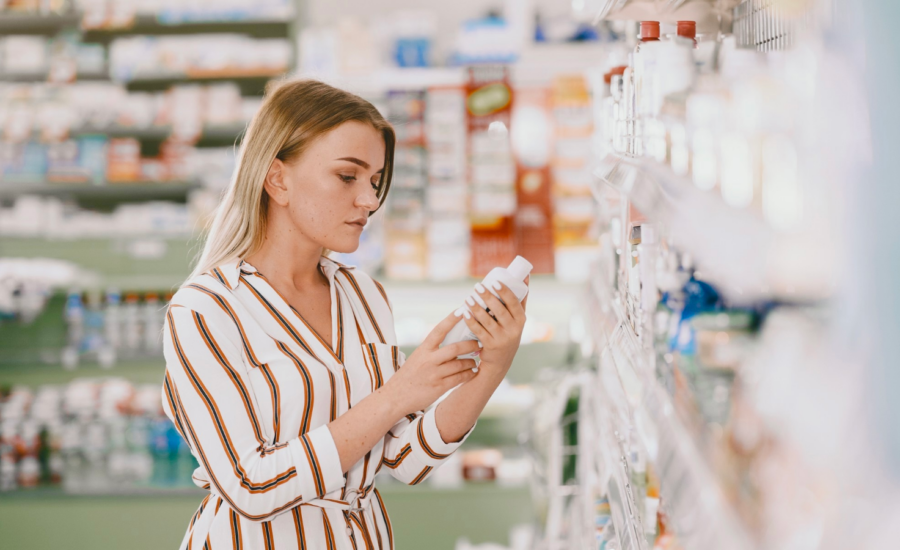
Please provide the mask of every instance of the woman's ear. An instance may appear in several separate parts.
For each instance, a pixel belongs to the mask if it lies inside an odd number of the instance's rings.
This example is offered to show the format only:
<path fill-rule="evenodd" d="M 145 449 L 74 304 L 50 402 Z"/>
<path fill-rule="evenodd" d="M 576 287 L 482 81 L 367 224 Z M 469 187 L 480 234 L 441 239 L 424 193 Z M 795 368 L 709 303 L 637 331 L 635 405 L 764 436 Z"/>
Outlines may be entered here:
<path fill-rule="evenodd" d="M 280 206 L 286 206 L 288 203 L 288 192 L 284 177 L 286 166 L 281 160 L 276 158 L 273 162 L 268 171 L 265 178 L 264 187 L 270 199 Z"/>

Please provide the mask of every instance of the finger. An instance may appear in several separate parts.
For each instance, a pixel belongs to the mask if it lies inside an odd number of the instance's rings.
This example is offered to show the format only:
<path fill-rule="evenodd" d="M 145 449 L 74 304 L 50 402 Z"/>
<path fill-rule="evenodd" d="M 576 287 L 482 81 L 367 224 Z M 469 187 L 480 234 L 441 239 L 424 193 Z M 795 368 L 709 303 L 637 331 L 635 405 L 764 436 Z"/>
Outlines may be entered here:
<path fill-rule="evenodd" d="M 444 378 L 444 382 L 446 383 L 446 389 L 445 391 L 467 382 L 473 379 L 477 376 L 477 373 L 470 369 L 469 370 L 465 370 Z"/>
<path fill-rule="evenodd" d="M 469 329 L 483 344 L 492 339 L 492 335 L 469 310 L 465 310 L 464 315 L 464 321 Z M 475 309 L 480 311 L 486 319 L 490 320 L 490 322 L 496 324 L 496 322 L 479 306 L 474 306 Z"/>
<path fill-rule="evenodd" d="M 504 283 L 500 281 L 495 281 L 493 284 L 494 289 L 499 295 L 500 300 L 505 304 L 505 308 L 509 313 L 512 319 L 518 322 L 523 315 L 523 313 L 519 300 L 513 291 Z"/>
<path fill-rule="evenodd" d="M 476 291 L 489 309 L 494 318 L 496 318 L 499 325 L 503 327 L 511 326 L 513 318 L 502 301 L 482 285 L 476 285 Z M 514 295 L 512 300 L 516 301 Z"/>
<path fill-rule="evenodd" d="M 450 330 L 463 318 L 460 316 L 456 316 L 454 311 L 452 312 L 436 325 L 426 337 L 421 345 L 426 346 L 426 349 L 433 350 L 438 349 L 439 345 L 446 337 Z"/>
<path fill-rule="evenodd" d="M 500 325 L 498 323 L 486 310 L 476 303 L 476 304 L 470 307 L 470 315 L 483 327 L 490 337 L 497 335 L 501 329 Z M 484 339 L 479 336 L 479 338 L 484 343 Z"/>
<path fill-rule="evenodd" d="M 473 359 L 455 359 L 446 362 L 440 365 L 442 376 L 445 377 L 450 376 L 459 372 L 472 369 L 477 365 Z"/>
<path fill-rule="evenodd" d="M 477 351 L 481 348 L 476 340 L 465 340 L 463 341 L 447 345 L 442 347 L 436 352 L 435 359 L 439 364 L 450 360 L 458 356 L 471 353 Z"/>
<path fill-rule="evenodd" d="M 521 302 L 522 309 L 523 313 L 526 309 L 527 302 L 528 298 L 530 295 L 530 275 L 527 275 L 523 282 L 529 287 L 528 291 Z"/>

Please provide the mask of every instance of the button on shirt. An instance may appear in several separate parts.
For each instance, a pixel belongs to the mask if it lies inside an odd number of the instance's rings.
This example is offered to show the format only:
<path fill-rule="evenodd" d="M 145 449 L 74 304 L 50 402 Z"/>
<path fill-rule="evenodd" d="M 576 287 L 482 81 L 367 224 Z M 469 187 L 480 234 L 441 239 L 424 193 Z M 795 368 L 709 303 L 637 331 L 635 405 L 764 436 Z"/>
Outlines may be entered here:
<path fill-rule="evenodd" d="M 251 264 L 234 261 L 190 280 L 174 295 L 167 313 L 164 340 L 166 371 L 162 394 L 163 407 L 200 464 L 193 476 L 195 484 L 210 491 L 190 521 L 180 549 L 226 548 L 261 549 L 394 549 L 393 533 L 385 505 L 373 482 L 382 467 L 405 484 L 419 484 L 463 442 L 444 443 L 437 429 L 433 409 L 404 417 L 358 462 L 344 474 L 328 424 L 387 382 L 406 359 L 396 344 L 391 304 L 382 286 L 362 271 L 322 256 L 319 263 L 330 284 L 332 342 L 325 342 Z"/>

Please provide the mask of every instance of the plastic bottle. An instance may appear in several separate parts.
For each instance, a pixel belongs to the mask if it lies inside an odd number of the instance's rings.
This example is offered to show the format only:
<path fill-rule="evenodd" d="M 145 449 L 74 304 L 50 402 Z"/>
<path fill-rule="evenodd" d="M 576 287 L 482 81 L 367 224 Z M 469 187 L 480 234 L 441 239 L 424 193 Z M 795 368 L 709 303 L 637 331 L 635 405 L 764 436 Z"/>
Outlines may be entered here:
<path fill-rule="evenodd" d="M 104 314 L 104 328 L 106 344 L 114 350 L 118 350 L 121 346 L 121 295 L 118 289 L 114 288 L 109 288 L 106 292 L 106 304 Z"/>
<path fill-rule="evenodd" d="M 84 307 L 80 291 L 75 290 L 71 290 L 68 295 L 64 314 L 67 326 L 67 346 L 62 350 L 61 359 L 64 368 L 69 369 L 74 369 L 78 363 L 82 344 L 85 332 L 84 327 Z"/>
<path fill-rule="evenodd" d="M 528 287 L 523 280 L 528 276 L 533 268 L 533 265 L 521 256 L 517 256 L 507 268 L 498 267 L 491 270 L 481 283 L 486 289 L 499 298 L 499 294 L 490 286 L 497 281 L 501 282 L 513 291 L 519 301 L 523 300 L 528 292 Z M 441 345 L 446 345 L 466 340 L 479 340 L 469 329 L 463 318 L 457 323 L 449 333 Z M 482 308 L 488 308 L 477 292 L 473 290 L 469 297 Z M 460 315 L 469 309 L 468 305 L 464 305 L 455 312 Z M 473 353 L 459 356 L 459 358 L 475 358 L 477 354 Z"/>
<path fill-rule="evenodd" d="M 640 26 L 641 34 L 640 42 L 638 43 L 635 51 L 639 52 L 641 48 L 641 44 L 647 42 L 660 41 L 660 23 L 657 21 L 642 21 Z"/>
<path fill-rule="evenodd" d="M 698 45 L 696 38 L 696 22 L 692 21 L 677 21 L 677 35 L 693 41 L 694 48 L 697 49 Z"/>
<path fill-rule="evenodd" d="M 126 295 L 125 302 L 121 310 L 123 346 L 126 352 L 129 357 L 135 357 L 139 353 L 143 339 L 142 337 L 140 308 L 138 295 L 134 293 L 130 293 Z"/>
<path fill-rule="evenodd" d="M 150 292 L 145 295 L 142 310 L 144 338 L 144 349 L 151 355 L 161 355 L 162 351 L 162 334 L 164 321 L 162 309 L 160 305 L 158 294 Z"/>

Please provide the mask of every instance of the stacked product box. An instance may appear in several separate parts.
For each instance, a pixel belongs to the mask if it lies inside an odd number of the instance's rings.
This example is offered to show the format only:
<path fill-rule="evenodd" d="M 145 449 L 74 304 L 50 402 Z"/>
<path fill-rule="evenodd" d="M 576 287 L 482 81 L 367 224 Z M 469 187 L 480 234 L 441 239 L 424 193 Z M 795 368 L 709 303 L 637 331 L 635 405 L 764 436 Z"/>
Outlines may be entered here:
<path fill-rule="evenodd" d="M 428 90 L 425 122 L 428 157 L 427 162 L 429 183 L 426 193 L 426 203 L 428 215 L 427 242 L 427 276 L 432 281 L 463 279 L 469 276 L 470 256 L 470 228 L 468 216 L 468 188 L 466 180 L 466 140 L 465 91 L 457 87 L 436 87 Z"/>
<path fill-rule="evenodd" d="M 555 136 L 552 164 L 554 207 L 555 265 L 558 276 L 575 281 L 588 279 L 588 265 L 595 252 L 597 239 L 596 222 L 598 218 L 596 202 L 591 195 L 591 174 L 590 167 L 593 127 L 593 117 L 591 97 L 587 81 L 582 75 L 555 77 L 552 87 L 551 105 Z"/>
<path fill-rule="evenodd" d="M 516 179 L 517 205 L 515 226 L 518 254 L 529 259 L 534 267 L 532 273 L 554 274 L 554 250 L 552 216 L 551 177 L 550 162 L 553 137 L 549 109 L 549 91 L 542 87 L 517 89 L 511 131 L 516 161 Z"/>
<path fill-rule="evenodd" d="M 516 210 L 516 173 L 509 134 L 513 95 L 509 82 L 509 68 L 501 65 L 469 66 L 466 93 L 469 180 L 470 184 L 471 260 L 470 273 L 475 276 L 485 276 L 493 267 L 510 264 L 517 251 L 514 218 Z"/>
<path fill-rule="evenodd" d="M 426 222 L 425 209 L 425 192 L 428 184 L 424 126 L 425 91 L 393 91 L 388 93 L 387 104 L 388 118 L 394 127 L 397 141 L 395 150 L 394 169 L 389 206 L 386 216 L 386 233 L 387 245 L 385 259 L 385 272 L 390 279 L 405 280 L 424 280 L 426 275 L 426 259 L 427 247 L 425 237 Z"/>

